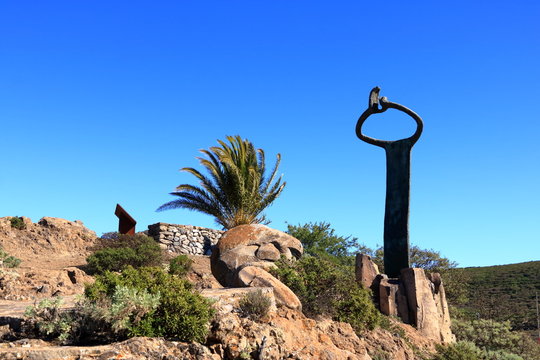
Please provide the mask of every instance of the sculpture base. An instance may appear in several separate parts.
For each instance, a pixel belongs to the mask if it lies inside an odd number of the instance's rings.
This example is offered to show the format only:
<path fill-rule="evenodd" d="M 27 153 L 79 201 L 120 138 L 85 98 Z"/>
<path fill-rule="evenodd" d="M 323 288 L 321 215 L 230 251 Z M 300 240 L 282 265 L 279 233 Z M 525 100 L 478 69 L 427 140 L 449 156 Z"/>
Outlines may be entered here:
<path fill-rule="evenodd" d="M 408 268 L 401 270 L 400 278 L 389 278 L 384 274 L 374 275 L 373 270 L 377 265 L 370 266 L 371 259 L 367 255 L 357 254 L 356 278 L 358 282 L 373 290 L 375 301 L 382 313 L 386 315 L 399 317 L 405 323 L 413 325 L 425 336 L 439 343 L 450 343 L 455 341 L 455 337 L 452 333 L 450 328 L 451 324 L 448 306 L 442 281 L 440 275 L 436 273 L 426 275 L 425 270 L 418 268 Z M 366 269 L 369 269 L 369 274 L 366 274 Z"/>

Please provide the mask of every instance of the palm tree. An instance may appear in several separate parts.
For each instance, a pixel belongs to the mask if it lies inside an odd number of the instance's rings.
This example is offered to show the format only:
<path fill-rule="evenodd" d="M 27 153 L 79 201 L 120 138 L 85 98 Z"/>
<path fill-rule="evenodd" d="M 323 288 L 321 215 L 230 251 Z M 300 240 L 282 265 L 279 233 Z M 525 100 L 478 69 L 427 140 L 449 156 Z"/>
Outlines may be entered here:
<path fill-rule="evenodd" d="M 207 169 L 209 176 L 204 175 L 194 168 L 184 168 L 180 170 L 193 174 L 199 181 L 200 187 L 187 184 L 180 185 L 170 194 L 180 197 L 159 207 L 157 211 L 179 208 L 184 208 L 199 211 L 214 216 L 217 223 L 227 229 L 243 224 L 268 223 L 262 211 L 272 203 L 280 194 L 286 184 L 280 176 L 276 181 L 277 170 L 282 156 L 278 153 L 276 163 L 269 175 L 265 175 L 265 157 L 263 149 L 256 149 L 251 142 L 246 139 L 242 140 L 240 136 L 227 136 L 228 144 L 218 139 L 219 146 L 212 147 L 208 150 L 200 150 L 207 158 L 197 157 L 201 165 Z"/>

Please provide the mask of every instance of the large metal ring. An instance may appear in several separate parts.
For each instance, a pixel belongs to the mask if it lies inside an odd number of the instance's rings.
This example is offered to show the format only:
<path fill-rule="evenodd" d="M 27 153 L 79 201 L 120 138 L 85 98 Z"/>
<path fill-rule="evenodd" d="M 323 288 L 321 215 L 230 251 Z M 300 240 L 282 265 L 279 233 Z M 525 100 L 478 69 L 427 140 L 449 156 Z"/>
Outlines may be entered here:
<path fill-rule="evenodd" d="M 388 101 L 385 97 L 378 98 L 378 93 L 380 89 L 377 87 L 371 91 L 370 96 L 369 106 L 367 110 L 365 110 L 359 118 L 356 127 L 356 134 L 359 139 L 376 146 L 385 147 L 389 144 L 399 141 L 406 141 L 410 142 L 411 146 L 414 145 L 419 138 L 423 130 L 423 122 L 419 115 L 403 105 Z M 367 136 L 362 133 L 362 126 L 369 116 L 373 114 L 385 112 L 389 108 L 396 109 L 405 113 L 414 119 L 417 125 L 415 133 L 410 137 L 398 140 L 390 141 L 377 139 Z M 378 105 L 382 106 L 379 109 Z"/>

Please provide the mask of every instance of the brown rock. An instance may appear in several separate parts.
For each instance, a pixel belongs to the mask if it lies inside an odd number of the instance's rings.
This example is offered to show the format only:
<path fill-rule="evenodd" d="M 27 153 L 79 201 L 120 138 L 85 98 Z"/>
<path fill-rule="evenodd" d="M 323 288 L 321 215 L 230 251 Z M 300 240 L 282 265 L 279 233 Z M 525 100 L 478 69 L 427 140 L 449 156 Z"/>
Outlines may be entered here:
<path fill-rule="evenodd" d="M 398 316 L 398 295 L 399 283 L 397 279 L 392 279 L 384 278 L 380 280 L 379 289 L 379 301 L 380 311 L 384 314 L 388 316 Z"/>
<path fill-rule="evenodd" d="M 366 288 L 371 288 L 374 280 L 379 273 L 378 266 L 372 261 L 370 256 L 363 254 L 357 254 L 356 257 L 355 269 L 356 281 L 361 284 Z"/>
<path fill-rule="evenodd" d="M 239 286 L 262 287 L 272 287 L 274 290 L 277 305 L 282 305 L 295 310 L 301 310 L 301 303 L 295 294 L 285 285 L 266 271 L 258 267 L 252 266 L 248 266 L 241 269 L 238 273 L 236 278 L 236 282 Z"/>
<path fill-rule="evenodd" d="M 244 266 L 257 266 L 267 268 L 271 266 L 270 262 L 278 260 L 282 254 L 287 257 L 300 257 L 302 253 L 303 249 L 300 241 L 289 235 L 283 232 L 269 228 L 267 226 L 256 224 L 258 225 L 241 225 L 227 231 L 222 236 L 212 251 L 211 260 L 211 266 L 214 277 L 224 286 L 232 286 L 237 272 Z"/>
<path fill-rule="evenodd" d="M 301 242 L 295 238 L 281 231 L 273 229 L 261 224 L 253 224 L 251 225 L 241 225 L 229 230 L 223 234 L 218 243 L 217 246 L 220 252 L 223 253 L 240 245 L 251 245 L 255 244 L 260 245 L 267 243 L 273 243 L 280 252 L 285 252 L 288 248 L 294 256 L 298 258 L 302 255 L 303 249 Z"/>
<path fill-rule="evenodd" d="M 448 306 L 446 299 L 444 286 L 440 274 L 436 273 L 433 273 L 428 276 L 430 280 L 434 285 L 434 296 L 435 302 L 439 315 L 439 323 L 441 331 L 441 338 L 444 343 L 449 343 L 455 341 L 455 336 L 451 332 L 451 323 L 449 311 Z"/>
<path fill-rule="evenodd" d="M 236 272 L 239 267 L 247 263 L 252 263 L 260 260 L 255 255 L 259 247 L 255 245 L 240 245 L 227 251 L 222 255 L 218 248 L 212 252 L 211 259 L 211 267 L 214 277 L 224 286 L 231 286 Z"/>
<path fill-rule="evenodd" d="M 257 257 L 262 260 L 276 261 L 279 260 L 280 256 L 280 252 L 274 245 L 270 243 L 265 243 L 267 244 L 262 244 L 259 248 L 256 254 Z"/>
<path fill-rule="evenodd" d="M 409 308 L 410 320 L 424 336 L 431 338 L 439 342 L 447 343 L 455 341 L 450 330 L 450 320 L 446 321 L 448 315 L 446 299 L 441 298 L 441 286 L 439 286 L 439 294 L 435 294 L 435 285 L 427 278 L 423 269 L 413 268 L 409 268 L 401 270 L 401 280 L 405 289 Z M 438 306 L 437 301 L 441 303 Z"/>

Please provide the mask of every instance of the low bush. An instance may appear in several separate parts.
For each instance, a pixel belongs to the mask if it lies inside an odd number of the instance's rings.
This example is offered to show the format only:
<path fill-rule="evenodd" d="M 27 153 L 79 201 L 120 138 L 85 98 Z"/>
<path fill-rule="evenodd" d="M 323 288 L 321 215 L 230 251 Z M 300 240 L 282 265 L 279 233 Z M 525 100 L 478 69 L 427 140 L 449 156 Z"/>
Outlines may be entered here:
<path fill-rule="evenodd" d="M 182 341 L 203 341 L 207 335 L 209 322 L 214 313 L 209 301 L 193 291 L 193 287 L 188 281 L 172 275 L 157 267 L 142 267 L 138 269 L 128 266 L 119 274 L 108 272 L 98 276 L 94 284 L 87 286 L 85 293 L 90 302 L 98 303 L 109 297 L 113 297 L 120 286 L 147 292 L 152 295 L 159 296 L 159 304 L 152 313 L 148 313 L 141 317 L 141 325 L 131 330 L 132 335 L 147 336 L 162 336 L 178 339 Z"/>
<path fill-rule="evenodd" d="M 148 320 L 159 304 L 160 296 L 149 293 L 145 290 L 140 290 L 121 286 L 117 286 L 111 298 L 103 298 L 98 301 L 81 300 L 74 308 L 68 310 L 59 308 L 62 302 L 62 298 L 45 299 L 36 305 L 26 310 L 24 328 L 27 334 L 33 334 L 38 337 L 58 341 L 63 344 L 90 343 L 96 343 L 121 340 L 131 336 L 145 335 L 149 324 Z"/>
<path fill-rule="evenodd" d="M 473 342 L 465 341 L 460 341 L 453 344 L 442 346 L 437 346 L 437 353 L 430 359 L 435 360 L 524 360 L 523 358 L 515 354 L 514 354 L 500 350 L 496 351 L 490 351 L 477 347 Z"/>
<path fill-rule="evenodd" d="M 527 359 L 540 358 L 540 348 L 528 335 L 512 330 L 510 322 L 499 322 L 492 320 L 480 319 L 471 321 L 454 319 L 452 321 L 452 331 L 456 336 L 457 341 L 469 342 L 473 343 L 491 357 L 488 359 L 512 359 L 507 356 L 513 355 Z"/>
<path fill-rule="evenodd" d="M 271 305 L 271 300 L 265 295 L 261 289 L 257 289 L 256 291 L 250 291 L 241 299 L 239 303 L 240 309 L 243 315 L 250 317 L 255 320 L 258 320 L 267 315 L 270 309 Z"/>
<path fill-rule="evenodd" d="M 10 255 L 7 253 L 0 247 L 0 267 L 11 268 L 15 268 L 19 266 L 21 262 L 21 260 L 15 257 Z"/>
<path fill-rule="evenodd" d="M 170 260 L 169 268 L 169 273 L 175 275 L 181 276 L 185 276 L 191 269 L 193 261 L 186 255 L 180 255 Z"/>
<path fill-rule="evenodd" d="M 73 320 L 68 312 L 60 312 L 60 306 L 63 298 L 57 297 L 52 299 L 43 299 L 35 306 L 27 308 L 24 315 L 25 315 L 26 321 L 24 325 L 28 333 L 36 333 L 40 338 L 51 339 L 56 339 L 66 343 L 71 336 Z"/>
<path fill-rule="evenodd" d="M 454 320 L 452 322 L 452 332 L 455 334 L 458 341 L 468 341 L 473 343 L 480 348 L 488 350 L 502 350 L 504 349 L 513 351 L 517 348 L 520 338 L 519 333 L 512 332 L 511 327 L 509 322 L 498 322 L 491 320 L 486 320 L 482 319 L 471 321 Z"/>
<path fill-rule="evenodd" d="M 337 264 L 324 259 L 312 256 L 305 256 L 296 262 L 281 259 L 275 263 L 279 266 L 271 272 L 295 293 L 302 303 L 304 313 L 309 316 L 324 315 L 339 321 L 349 322 L 357 332 L 375 328 L 379 325 L 382 316 L 373 304 L 370 291 L 357 284 L 354 278 L 354 272 L 349 267 Z"/>
<path fill-rule="evenodd" d="M 465 342 L 461 341 L 447 346 L 437 346 L 437 353 L 433 356 L 432 360 L 482 360 L 482 351 L 476 347 L 474 343 L 470 342 Z"/>
<path fill-rule="evenodd" d="M 101 239 L 99 249 L 87 258 L 88 268 L 88 272 L 96 274 L 100 274 L 106 271 L 119 271 L 128 265 L 136 268 L 146 266 L 157 266 L 161 264 L 163 260 L 162 252 L 159 246 L 153 238 L 140 234 L 135 235 L 121 235 L 116 239 Z"/>
<path fill-rule="evenodd" d="M 26 225 L 23 220 L 22 217 L 11 217 L 10 220 L 11 227 L 19 230 L 23 230 L 26 229 Z"/>

